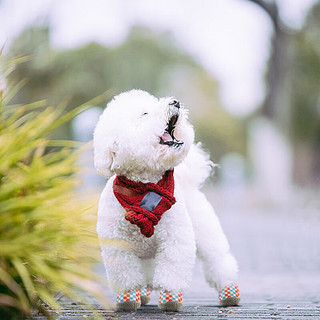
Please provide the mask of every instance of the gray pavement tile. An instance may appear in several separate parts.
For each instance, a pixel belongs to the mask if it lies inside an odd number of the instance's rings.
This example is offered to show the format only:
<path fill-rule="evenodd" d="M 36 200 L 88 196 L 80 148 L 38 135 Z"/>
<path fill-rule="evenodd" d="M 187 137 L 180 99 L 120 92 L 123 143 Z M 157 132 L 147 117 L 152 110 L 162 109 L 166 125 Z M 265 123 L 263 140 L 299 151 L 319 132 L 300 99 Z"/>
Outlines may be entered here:
<path fill-rule="evenodd" d="M 130 319 L 145 319 L 149 320 L 166 319 L 178 320 L 191 319 L 217 319 L 221 320 L 226 319 L 285 319 L 290 320 L 301 319 L 305 320 L 312 319 L 320 319 L 320 304 L 313 305 L 311 304 L 305 305 L 304 301 L 293 305 L 285 305 L 285 303 L 266 303 L 246 303 L 236 307 L 221 308 L 216 305 L 184 306 L 182 310 L 178 313 L 168 312 L 163 312 L 155 305 L 151 305 L 143 306 L 135 312 L 118 312 L 106 311 L 99 308 L 95 310 L 82 309 L 78 309 L 73 305 L 65 305 L 63 310 L 56 314 L 59 320 L 95 320 Z M 35 319 L 42 320 L 44 317 L 35 317 Z"/>

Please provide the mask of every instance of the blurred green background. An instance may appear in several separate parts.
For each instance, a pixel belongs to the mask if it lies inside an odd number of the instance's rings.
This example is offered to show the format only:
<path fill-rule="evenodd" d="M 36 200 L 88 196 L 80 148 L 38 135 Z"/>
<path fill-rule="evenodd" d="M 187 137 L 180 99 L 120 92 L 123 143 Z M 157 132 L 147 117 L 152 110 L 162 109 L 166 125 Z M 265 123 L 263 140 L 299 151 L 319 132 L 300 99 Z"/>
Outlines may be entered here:
<path fill-rule="evenodd" d="M 238 119 L 225 111 L 219 100 L 218 93 L 218 83 L 204 68 L 191 57 L 177 48 L 169 34 L 156 35 L 146 28 L 142 27 L 134 27 L 125 42 L 117 47 L 109 48 L 97 43 L 91 43 L 76 49 L 56 52 L 50 45 L 50 29 L 46 26 L 32 27 L 24 31 L 12 44 L 9 53 L 14 56 L 24 53 L 33 56 L 32 62 L 20 64 L 12 74 L 14 80 L 28 79 L 27 83 L 14 100 L 17 103 L 39 99 L 47 99 L 50 104 L 58 104 L 62 98 L 71 97 L 67 108 L 73 108 L 110 88 L 113 95 L 134 88 L 141 88 L 157 96 L 174 95 L 183 101 L 190 110 L 191 118 L 196 128 L 197 140 L 204 141 L 204 147 L 210 150 L 214 159 L 219 160 L 224 153 L 232 151 L 245 154 L 245 131 L 242 119 Z M 74 138 L 69 125 L 56 134 L 61 138 Z M 105 103 L 99 107 L 105 108 Z"/>
<path fill-rule="evenodd" d="M 111 95 L 134 88 L 140 88 L 148 91 L 157 96 L 171 95 L 181 99 L 190 110 L 190 118 L 195 127 L 197 141 L 202 141 L 205 149 L 210 152 L 212 160 L 222 166 L 229 163 L 237 163 L 239 176 L 243 183 L 250 183 L 260 188 L 271 189 L 279 178 L 285 190 L 295 185 L 309 187 L 317 186 L 320 178 L 319 70 L 320 66 L 319 47 L 319 28 L 320 4 L 316 2 L 309 9 L 299 28 L 292 26 L 283 19 L 280 13 L 281 3 L 270 1 L 266 7 L 262 6 L 263 1 L 243 1 L 256 7 L 271 21 L 269 47 L 263 48 L 269 56 L 265 63 L 263 74 L 265 81 L 263 98 L 252 110 L 245 113 L 230 112 L 221 99 L 221 90 L 220 83 L 198 58 L 186 51 L 176 40 L 177 36 L 171 29 L 159 31 L 138 22 L 132 26 L 124 40 L 115 45 L 108 45 L 88 40 L 85 44 L 68 49 L 55 48 L 52 43 L 49 13 L 33 25 L 28 25 L 5 49 L 6 56 L 31 55 L 33 60 L 18 66 L 11 75 L 12 82 L 27 78 L 27 83 L 15 98 L 14 103 L 47 99 L 49 104 L 56 105 L 66 98 L 70 99 L 67 106 L 70 109 L 111 88 Z M 69 123 L 56 132 L 55 137 L 78 139 L 73 133 Z M 265 137 L 266 141 L 254 142 L 260 133 L 265 136 L 265 125 L 271 130 L 270 137 Z M 225 176 L 223 167 L 216 170 L 215 181 L 220 183 Z M 266 161 L 272 169 L 264 173 L 261 168 Z M 261 150 L 263 142 L 268 145 L 266 150 Z M 232 97 L 235 93 L 231 89 L 228 95 Z M 242 64 L 240 60 L 232 63 Z M 104 108 L 105 102 L 98 107 Z"/>

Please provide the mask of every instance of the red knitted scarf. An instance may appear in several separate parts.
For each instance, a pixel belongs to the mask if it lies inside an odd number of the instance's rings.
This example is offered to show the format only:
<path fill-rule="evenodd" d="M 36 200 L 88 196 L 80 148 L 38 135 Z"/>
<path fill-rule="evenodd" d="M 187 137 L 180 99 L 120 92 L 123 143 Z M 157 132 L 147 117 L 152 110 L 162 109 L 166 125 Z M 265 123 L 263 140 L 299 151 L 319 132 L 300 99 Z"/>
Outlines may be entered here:
<path fill-rule="evenodd" d="M 141 233 L 147 237 L 151 237 L 154 233 L 154 226 L 157 225 L 160 220 L 163 213 L 170 209 L 172 205 L 176 202 L 174 195 L 174 183 L 173 170 L 166 172 L 162 179 L 157 184 L 151 183 L 134 182 L 122 176 L 116 176 L 116 177 L 113 183 L 113 191 L 115 196 L 126 211 L 125 215 L 125 219 L 132 223 L 137 225 L 140 229 Z"/>

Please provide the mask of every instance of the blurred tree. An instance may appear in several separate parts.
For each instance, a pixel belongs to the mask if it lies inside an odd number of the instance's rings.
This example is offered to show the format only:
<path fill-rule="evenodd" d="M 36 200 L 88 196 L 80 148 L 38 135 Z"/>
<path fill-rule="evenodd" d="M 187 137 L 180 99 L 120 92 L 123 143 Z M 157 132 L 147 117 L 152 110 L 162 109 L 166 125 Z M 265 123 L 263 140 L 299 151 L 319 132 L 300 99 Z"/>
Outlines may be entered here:
<path fill-rule="evenodd" d="M 293 30 L 287 25 L 283 21 L 279 13 L 279 8 L 277 0 L 246 0 L 254 3 L 264 10 L 269 17 L 273 27 L 273 34 L 271 39 L 270 54 L 266 76 L 266 95 L 263 103 L 261 107 L 262 114 L 275 122 L 280 130 L 288 137 L 290 129 L 290 101 L 287 93 L 288 85 L 288 74 L 291 68 L 291 60 L 290 43 L 292 40 Z"/>
<path fill-rule="evenodd" d="M 279 7 L 276 0 L 248 0 L 260 6 L 268 15 L 272 23 L 274 32 L 271 41 L 270 56 L 266 78 L 266 97 L 261 109 L 262 114 L 272 120 L 291 143 L 293 151 L 293 182 L 302 185 L 318 184 L 320 177 L 320 135 L 319 114 L 320 52 L 319 48 L 320 6 L 319 0 L 311 9 L 302 30 L 294 30 L 284 23 L 279 13 Z"/>
<path fill-rule="evenodd" d="M 291 134 L 294 140 L 295 164 L 295 180 L 305 185 L 310 181 L 319 186 L 320 172 L 320 36 L 319 32 L 320 24 L 320 1 L 318 1 L 310 11 L 303 28 L 295 37 L 293 63 L 291 82 L 292 120 L 292 130 Z"/>
<path fill-rule="evenodd" d="M 86 101 L 109 88 L 112 88 L 112 95 L 134 88 L 140 88 L 148 91 L 156 96 L 173 95 L 184 102 L 191 111 L 190 116 L 195 120 L 198 131 L 197 137 L 204 142 L 205 147 L 214 155 L 214 160 L 218 161 L 224 152 L 231 151 L 245 152 L 245 136 L 242 122 L 226 112 L 219 102 L 218 95 L 218 85 L 214 78 L 188 55 L 178 49 L 169 33 L 157 34 L 143 27 L 134 27 L 126 41 L 118 47 L 110 48 L 94 43 L 72 50 L 56 52 L 50 47 L 50 31 L 48 27 L 32 27 L 21 34 L 15 41 L 10 49 L 10 54 L 14 56 L 27 53 L 35 57 L 31 62 L 18 66 L 13 75 L 17 80 L 27 78 L 28 82 L 17 97 L 15 102 L 46 98 L 50 104 L 58 104 L 64 97 L 69 96 L 70 100 L 68 105 L 69 109 Z M 69 137 L 71 133 L 69 127 L 65 127 L 58 138 Z"/>

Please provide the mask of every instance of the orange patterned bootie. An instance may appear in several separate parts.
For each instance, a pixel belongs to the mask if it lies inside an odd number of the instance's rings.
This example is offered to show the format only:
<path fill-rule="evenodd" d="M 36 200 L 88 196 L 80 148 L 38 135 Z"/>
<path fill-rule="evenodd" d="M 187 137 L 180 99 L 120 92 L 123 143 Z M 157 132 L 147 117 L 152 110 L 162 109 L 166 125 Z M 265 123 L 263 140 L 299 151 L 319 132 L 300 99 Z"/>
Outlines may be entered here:
<path fill-rule="evenodd" d="M 182 294 L 181 292 L 177 293 L 174 293 L 170 291 L 166 291 L 166 290 L 160 292 L 159 302 L 158 306 L 161 310 L 166 311 L 173 311 L 175 312 L 180 310 L 182 306 L 183 301 Z"/>
<path fill-rule="evenodd" d="M 239 304 L 240 300 L 240 296 L 239 289 L 237 285 L 232 285 L 224 287 L 221 291 L 220 290 L 219 297 L 220 305 L 225 307 L 228 306 L 235 306 Z"/>
<path fill-rule="evenodd" d="M 136 311 L 141 305 L 141 291 L 138 289 L 134 289 L 136 290 L 129 291 L 122 293 L 117 296 L 117 304 L 116 306 L 117 310 L 126 311 Z"/>
<path fill-rule="evenodd" d="M 149 304 L 150 298 L 151 289 L 146 286 L 141 289 L 141 305 L 146 305 L 148 302 Z"/>

